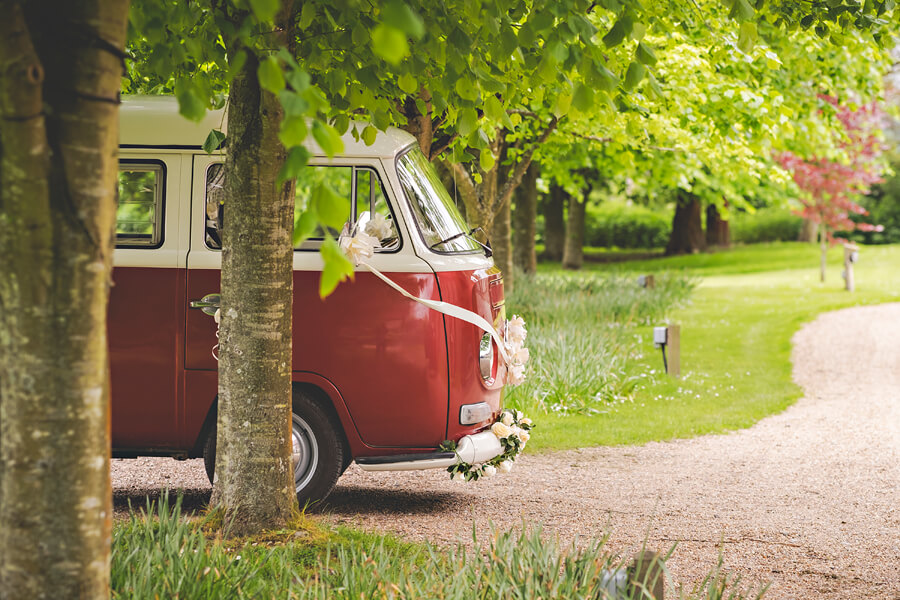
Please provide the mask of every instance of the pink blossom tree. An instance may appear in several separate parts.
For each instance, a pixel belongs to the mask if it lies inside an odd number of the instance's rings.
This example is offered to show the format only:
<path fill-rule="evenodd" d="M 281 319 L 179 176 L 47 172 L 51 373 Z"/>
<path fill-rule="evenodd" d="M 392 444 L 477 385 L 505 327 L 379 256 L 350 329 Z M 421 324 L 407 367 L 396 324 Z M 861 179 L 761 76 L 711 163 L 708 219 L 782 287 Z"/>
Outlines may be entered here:
<path fill-rule="evenodd" d="M 882 225 L 855 222 L 850 215 L 868 215 L 867 211 L 855 201 L 860 197 L 868 193 L 872 185 L 880 182 L 884 167 L 882 159 L 883 145 L 879 135 L 883 114 L 874 102 L 855 108 L 840 104 L 834 97 L 822 96 L 821 99 L 834 107 L 836 111 L 835 115 L 842 128 L 836 132 L 842 137 L 837 146 L 843 151 L 844 160 L 836 160 L 822 157 L 804 158 L 788 151 L 775 157 L 783 168 L 791 172 L 795 183 L 805 194 L 800 199 L 803 207 L 798 214 L 816 224 L 821 250 L 820 279 L 825 282 L 826 256 L 828 245 L 835 242 L 834 233 L 840 231 L 883 231 Z"/>

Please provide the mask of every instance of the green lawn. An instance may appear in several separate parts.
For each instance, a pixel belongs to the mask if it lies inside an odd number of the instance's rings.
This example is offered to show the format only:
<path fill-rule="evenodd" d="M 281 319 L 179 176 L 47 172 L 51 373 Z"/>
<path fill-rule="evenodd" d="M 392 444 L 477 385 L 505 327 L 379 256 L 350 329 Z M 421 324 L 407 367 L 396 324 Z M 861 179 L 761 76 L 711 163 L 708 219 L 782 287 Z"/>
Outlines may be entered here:
<path fill-rule="evenodd" d="M 527 450 L 552 450 L 599 445 L 637 444 L 727 431 L 747 427 L 768 415 L 782 411 L 800 397 L 801 390 L 791 380 L 791 336 L 805 323 L 814 319 L 817 314 L 844 307 L 900 300 L 900 246 L 877 246 L 862 248 L 856 270 L 856 292 L 843 291 L 841 247 L 830 250 L 826 284 L 818 282 L 818 248 L 808 244 L 781 243 L 745 247 L 709 254 L 664 258 L 614 264 L 586 264 L 585 270 L 624 274 L 684 270 L 701 278 L 689 306 L 674 311 L 670 320 L 681 325 L 682 379 L 675 380 L 660 374 L 662 363 L 660 351 L 652 347 L 650 325 L 634 328 L 642 341 L 636 369 L 643 380 L 630 400 L 608 405 L 601 414 L 534 414 L 538 426 Z M 558 269 L 557 265 L 541 265 L 542 272 Z"/>

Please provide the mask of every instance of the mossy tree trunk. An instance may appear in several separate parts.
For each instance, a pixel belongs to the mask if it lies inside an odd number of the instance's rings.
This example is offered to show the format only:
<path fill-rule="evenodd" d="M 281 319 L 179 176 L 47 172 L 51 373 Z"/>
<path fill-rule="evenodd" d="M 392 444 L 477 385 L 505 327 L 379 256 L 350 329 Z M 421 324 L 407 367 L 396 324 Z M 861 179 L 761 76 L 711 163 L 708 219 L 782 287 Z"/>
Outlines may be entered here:
<path fill-rule="evenodd" d="M 218 418 L 217 425 L 216 479 L 211 504 L 221 509 L 229 536 L 240 536 L 285 526 L 290 519 L 296 500 L 291 457 L 292 287 L 294 184 L 278 182 L 277 177 L 287 155 L 276 134 L 283 115 L 279 100 L 271 93 L 261 90 L 257 77 L 258 57 L 249 51 L 248 59 L 231 84 L 228 119 L 228 153 L 225 164 L 227 203 L 223 234 Z M 241 49 L 232 41 L 228 50 L 233 53 Z"/>
<path fill-rule="evenodd" d="M 569 196 L 568 211 L 566 223 L 565 243 L 562 264 L 563 269 L 579 270 L 583 263 L 583 248 L 585 232 L 585 218 L 589 187 L 581 198 L 574 195 Z"/>
<path fill-rule="evenodd" d="M 706 240 L 702 225 L 702 209 L 700 199 L 693 194 L 686 192 L 679 192 L 670 238 L 666 250 L 665 255 L 688 254 L 700 252 L 706 249 Z"/>
<path fill-rule="evenodd" d="M 536 252 L 535 248 L 536 234 L 537 200 L 538 195 L 537 186 L 537 181 L 540 169 L 534 161 L 527 170 L 515 196 L 515 208 L 513 212 L 513 260 L 515 267 L 527 274 L 536 273 Z"/>
<path fill-rule="evenodd" d="M 90 3 L 0 2 L 0 304 L 0 598 L 108 598 L 111 523 L 109 379 L 106 318 L 112 270 L 116 206 L 119 89 L 122 76 L 128 2 L 108 0 Z"/>
<path fill-rule="evenodd" d="M 556 261 L 562 261 L 565 244 L 565 221 L 564 214 L 567 195 L 563 187 L 554 184 L 550 188 L 549 194 L 545 199 L 544 209 L 545 229 L 544 234 L 545 246 L 544 257 L 549 260 Z"/>

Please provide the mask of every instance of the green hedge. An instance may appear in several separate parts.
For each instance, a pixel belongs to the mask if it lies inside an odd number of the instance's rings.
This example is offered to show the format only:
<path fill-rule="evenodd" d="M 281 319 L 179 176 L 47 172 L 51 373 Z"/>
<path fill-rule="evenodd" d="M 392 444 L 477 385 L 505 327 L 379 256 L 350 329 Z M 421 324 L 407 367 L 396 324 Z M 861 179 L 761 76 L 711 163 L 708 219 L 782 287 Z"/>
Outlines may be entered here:
<path fill-rule="evenodd" d="M 751 214 L 740 212 L 731 215 L 730 224 L 731 238 L 733 242 L 748 244 L 781 241 L 797 241 L 802 225 L 802 219 L 788 210 L 780 209 L 763 209 Z"/>
<path fill-rule="evenodd" d="M 602 204 L 598 206 L 588 206 L 586 216 L 586 228 L 585 245 L 597 247 L 640 248 L 660 248 L 666 246 L 671 228 L 671 214 L 666 210 L 655 210 L 641 206 L 631 206 L 620 204 Z"/>

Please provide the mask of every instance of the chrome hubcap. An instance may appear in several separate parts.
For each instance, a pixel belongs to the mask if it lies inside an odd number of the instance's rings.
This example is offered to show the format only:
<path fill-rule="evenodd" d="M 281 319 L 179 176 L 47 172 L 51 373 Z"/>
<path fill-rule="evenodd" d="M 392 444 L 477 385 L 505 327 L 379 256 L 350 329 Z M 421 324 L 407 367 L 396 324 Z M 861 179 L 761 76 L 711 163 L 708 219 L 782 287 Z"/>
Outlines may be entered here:
<path fill-rule="evenodd" d="M 295 485 L 298 492 L 308 485 L 316 470 L 318 462 L 318 449 L 315 436 L 309 425 L 295 413 L 292 417 L 292 461 L 294 473 Z"/>

